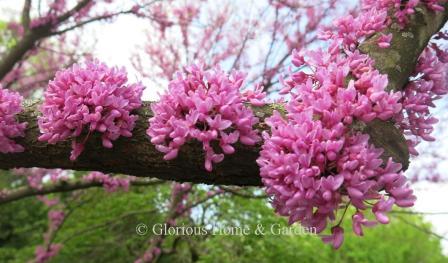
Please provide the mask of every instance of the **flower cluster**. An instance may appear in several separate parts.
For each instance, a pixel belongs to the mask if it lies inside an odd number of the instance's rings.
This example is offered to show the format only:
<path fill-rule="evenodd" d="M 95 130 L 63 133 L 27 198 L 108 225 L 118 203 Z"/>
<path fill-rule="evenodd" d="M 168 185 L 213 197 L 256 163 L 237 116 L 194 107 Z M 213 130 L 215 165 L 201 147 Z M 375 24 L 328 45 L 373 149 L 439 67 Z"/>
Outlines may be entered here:
<path fill-rule="evenodd" d="M 43 186 L 44 178 L 50 179 L 50 181 L 54 183 L 59 181 L 68 180 L 68 172 L 60 169 L 49 169 L 39 168 L 33 167 L 35 168 L 22 168 L 12 169 L 12 172 L 14 175 L 26 177 L 28 186 L 34 189 L 40 190 Z"/>
<path fill-rule="evenodd" d="M 448 77 L 447 73 L 448 68 L 448 64 L 441 61 L 434 50 L 428 46 L 420 56 L 414 73 L 412 79 L 405 88 L 403 102 L 403 112 L 395 118 L 400 127 L 408 137 L 408 144 L 411 155 L 419 155 L 415 147 L 420 141 L 420 138 L 426 141 L 433 141 L 436 139 L 430 135 L 433 130 L 433 125 L 439 121 L 430 114 L 430 108 L 435 106 L 433 102 L 442 96 L 448 93 Z"/>
<path fill-rule="evenodd" d="M 103 184 L 104 189 L 108 192 L 113 192 L 117 191 L 121 188 L 124 191 L 129 191 L 130 179 L 128 178 L 112 177 L 106 174 L 104 174 L 100 172 L 92 172 L 83 177 L 83 180 L 87 182 L 98 182 L 102 184 Z"/>
<path fill-rule="evenodd" d="M 377 41 L 378 41 L 378 46 L 381 48 L 389 48 L 392 39 L 392 35 L 391 33 L 386 35 L 385 34 L 381 34 Z"/>
<path fill-rule="evenodd" d="M 141 84 L 127 84 L 127 75 L 125 69 L 110 68 L 103 64 L 95 61 L 89 62 L 82 66 L 76 64 L 71 68 L 57 72 L 55 79 L 50 82 L 44 96 L 44 102 L 41 107 L 42 115 L 38 121 L 39 127 L 42 134 L 39 138 L 40 141 L 47 141 L 51 144 L 68 139 L 72 139 L 72 150 L 70 159 L 75 161 L 82 152 L 85 144 L 91 133 L 98 132 L 102 134 L 102 142 L 104 147 L 113 148 L 112 142 L 121 136 L 130 137 L 138 116 L 131 112 L 140 107 L 143 87 Z"/>
<path fill-rule="evenodd" d="M 142 258 L 137 259 L 134 263 L 140 263 L 149 262 L 153 262 L 161 253 L 162 252 L 160 248 L 158 247 L 154 247 L 146 251 L 145 252 L 142 257 Z"/>
<path fill-rule="evenodd" d="M 174 206 L 170 208 L 176 212 L 176 213 L 181 214 L 185 213 L 186 205 L 189 193 L 192 189 L 192 185 L 188 183 L 173 183 L 172 188 L 171 197 L 172 201 L 171 204 L 172 206 Z M 175 224 L 175 221 L 172 221 L 171 224 Z"/>
<path fill-rule="evenodd" d="M 24 110 L 21 105 L 23 99 L 17 92 L 13 92 L 2 88 L 0 84 L 0 153 L 12 153 L 21 152 L 25 149 L 21 145 L 17 144 L 14 140 L 14 138 L 23 137 L 27 123 L 19 123 L 16 119 L 16 115 Z"/>
<path fill-rule="evenodd" d="M 176 219 L 184 215 L 188 212 L 187 206 L 188 197 L 192 189 L 192 185 L 188 183 L 180 183 L 174 182 L 171 186 L 171 198 L 168 207 L 169 211 L 174 211 L 174 213 L 170 213 L 165 223 L 170 226 L 176 226 Z M 148 249 L 144 252 L 142 257 L 138 258 L 134 263 L 152 262 L 157 261 L 157 258 L 162 254 L 161 246 L 163 241 L 165 237 L 159 235 L 151 239 Z"/>
<path fill-rule="evenodd" d="M 389 160 L 385 167 L 380 166 L 383 162 L 380 157 L 383 152 L 368 143 L 369 135 L 359 134 L 346 134 L 343 124 L 337 124 L 330 129 L 326 128 L 323 122 L 313 120 L 312 110 L 301 113 L 289 114 L 287 121 L 278 112 L 266 122 L 271 127 L 272 135 L 263 134 L 265 141 L 258 161 L 263 182 L 266 187 L 266 192 L 274 197 L 273 206 L 280 215 L 288 216 L 290 225 L 297 221 L 308 227 L 315 227 L 318 233 L 322 232 L 327 226 L 329 220 L 335 221 L 336 217 L 335 212 L 343 205 L 347 206 L 352 205 L 357 209 L 357 215 L 353 220 L 355 234 L 362 235 L 362 225 L 370 226 L 375 223 L 359 219 L 364 217 L 363 211 L 370 208 L 380 223 L 388 223 L 385 213 L 390 210 L 393 204 L 403 207 L 412 206 L 415 199 L 411 190 L 406 183 L 406 179 L 400 171 L 401 165 Z M 343 239 L 334 235 L 340 235 L 343 231 L 335 231 L 341 227 L 337 223 L 332 237 L 325 237 L 324 241 L 332 241 L 335 248 L 339 247 Z M 349 198 L 349 203 L 344 203 L 344 196 Z M 372 207 L 368 204 L 372 202 L 376 202 Z"/>
<path fill-rule="evenodd" d="M 342 43 L 347 48 L 354 49 L 358 45 L 360 41 L 369 36 L 384 29 L 388 26 L 389 22 L 386 9 L 369 8 L 371 9 L 364 9 L 362 15 L 356 16 L 348 15 L 334 21 L 335 30 L 331 31 L 330 30 L 321 32 L 320 37 L 327 40 L 332 39 Z"/>
<path fill-rule="evenodd" d="M 287 110 L 291 113 L 302 112 L 308 109 L 319 115 L 323 123 L 331 129 L 333 125 L 340 124 L 351 125 L 355 117 L 365 123 L 376 119 L 387 120 L 400 112 L 401 108 L 399 101 L 401 97 L 400 93 L 386 92 L 388 81 L 387 76 L 381 74 L 373 68 L 374 62 L 369 56 L 356 51 L 348 51 L 344 54 L 339 53 L 339 50 L 331 46 L 328 53 L 321 50 L 317 51 L 311 51 L 307 53 L 306 66 L 313 69 L 314 74 L 308 75 L 302 71 L 292 74 L 290 79 L 286 81 L 281 93 L 290 93 L 293 99 L 287 106 Z M 297 65 L 298 61 L 305 63 L 304 57 L 299 53 L 294 53 L 293 58 Z"/>
<path fill-rule="evenodd" d="M 62 245 L 60 244 L 51 244 L 47 247 L 43 246 L 37 246 L 35 250 L 35 262 L 39 263 L 43 263 L 47 262 L 52 258 L 57 255 L 62 247 Z"/>
<path fill-rule="evenodd" d="M 407 1 L 395 0 L 362 0 L 364 10 L 370 10 L 375 9 L 384 12 L 384 11 L 393 10 L 393 16 L 400 26 L 404 27 L 409 21 L 410 15 L 415 14 L 415 9 L 419 3 L 425 4 L 426 7 L 433 11 L 442 11 L 443 7 L 440 0 L 411 0 Z M 390 23 L 391 19 L 388 19 L 388 23 Z"/>
<path fill-rule="evenodd" d="M 331 243 L 334 248 L 339 248 L 343 241 L 344 230 L 341 223 L 350 205 L 357 209 L 352 217 L 353 229 L 356 235 L 363 235 L 362 227 L 374 225 L 378 222 L 384 224 L 390 222 L 386 214 L 394 204 L 401 207 L 409 207 L 413 205 L 415 198 L 401 170 L 401 164 L 396 163 L 390 158 L 385 164 L 381 158 L 383 150 L 375 147 L 369 143 L 369 136 L 358 131 L 358 127 L 377 119 L 385 121 L 396 118 L 402 111 L 402 94 L 398 92 L 390 92 L 386 90 L 388 83 L 387 75 L 380 74 L 374 67 L 374 61 L 367 55 L 361 53 L 356 49 L 364 39 L 385 28 L 389 23 L 386 9 L 372 8 L 368 9 L 364 7 L 358 17 L 347 16 L 335 22 L 336 30 L 324 32 L 321 37 L 331 40 L 328 49 L 324 51 L 294 51 L 292 61 L 295 66 L 305 69 L 292 73 L 289 79 L 285 80 L 281 94 L 290 94 L 291 100 L 285 105 L 286 113 L 276 112 L 264 122 L 272 128 L 270 133 L 264 132 L 263 137 L 265 141 L 257 161 L 260 167 L 260 174 L 267 193 L 273 197 L 273 206 L 280 215 L 289 217 L 289 223 L 299 222 L 308 227 L 315 227 L 317 232 L 322 233 L 331 222 L 331 235 L 323 236 L 323 241 Z M 376 42 L 382 48 L 389 48 L 392 35 L 380 35 Z M 365 214 L 368 210 L 375 215 L 375 221 L 366 220 Z M 341 207 L 346 209 L 340 217 L 336 213 Z"/>
<path fill-rule="evenodd" d="M 48 217 L 50 221 L 50 226 L 54 228 L 59 228 L 64 220 L 65 216 L 65 215 L 64 211 L 60 210 L 52 210 L 48 212 Z"/>
<path fill-rule="evenodd" d="M 13 169 L 12 171 L 14 175 L 21 176 L 26 176 L 28 185 L 32 188 L 35 189 L 41 189 L 43 185 L 42 184 L 43 179 L 44 177 L 50 170 L 45 169 L 41 168 L 19 168 L 17 169 Z"/>
<path fill-rule="evenodd" d="M 60 202 L 59 198 L 49 198 L 48 196 L 43 195 L 35 197 L 45 205 L 45 206 L 50 207 L 56 206 Z"/>
<path fill-rule="evenodd" d="M 176 158 L 181 147 L 186 142 L 193 139 L 202 142 L 205 153 L 205 167 L 207 171 L 212 171 L 212 164 L 221 162 L 226 154 L 232 154 L 235 150 L 233 145 L 238 141 L 246 145 L 255 145 L 261 138 L 253 128 L 258 122 L 252 111 L 244 102 L 250 102 L 257 106 L 262 105 L 263 94 L 259 89 L 251 93 L 247 91 L 244 96 L 240 90 L 245 77 L 242 73 L 235 71 L 228 75 L 218 68 L 210 70 L 205 70 L 202 65 L 193 65 L 185 69 L 185 74 L 178 72 L 175 79 L 170 82 L 167 93 L 161 96 L 160 101 L 151 105 L 154 117 L 149 120 L 149 126 L 147 133 L 151 138 L 151 142 L 156 145 L 157 149 L 165 154 L 163 159 L 168 160 Z"/>

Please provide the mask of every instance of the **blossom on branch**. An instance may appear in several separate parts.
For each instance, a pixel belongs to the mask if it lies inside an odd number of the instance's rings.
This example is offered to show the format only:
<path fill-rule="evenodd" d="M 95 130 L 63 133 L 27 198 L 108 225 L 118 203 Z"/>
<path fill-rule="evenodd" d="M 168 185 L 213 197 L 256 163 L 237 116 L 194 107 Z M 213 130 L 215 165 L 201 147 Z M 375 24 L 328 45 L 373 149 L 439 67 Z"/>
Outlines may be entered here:
<path fill-rule="evenodd" d="M 39 138 L 40 141 L 46 141 L 52 144 L 68 139 L 72 140 L 72 152 L 70 158 L 73 162 L 82 153 L 85 144 L 91 134 L 95 132 L 101 133 L 102 142 L 104 147 L 113 148 L 112 142 L 122 136 L 130 138 L 138 116 L 131 112 L 141 107 L 141 98 L 143 87 L 140 83 L 132 84 L 127 84 L 127 75 L 125 69 L 110 68 L 100 62 L 94 61 L 81 66 L 77 64 L 70 68 L 57 72 L 55 79 L 50 82 L 44 96 L 44 102 L 41 107 L 42 115 L 38 120 L 39 127 L 42 134 Z"/>
<path fill-rule="evenodd" d="M 245 77 L 241 72 L 235 71 L 228 75 L 218 68 L 205 70 L 202 65 L 193 65 L 186 68 L 184 74 L 178 72 L 175 79 L 169 83 L 168 91 L 161 97 L 160 101 L 151 105 L 154 116 L 149 121 L 150 126 L 146 132 L 151 138 L 151 142 L 156 145 L 157 149 L 165 154 L 163 159 L 168 160 L 176 158 L 182 145 L 193 139 L 202 142 L 205 158 L 205 169 L 211 172 L 213 163 L 220 163 L 224 158 L 224 154 L 232 154 L 235 150 L 233 145 L 238 141 L 246 145 L 254 145 L 261 140 L 253 126 L 258 123 L 258 118 L 254 116 L 253 112 L 245 103 L 249 102 L 261 106 L 260 100 L 264 97 L 259 90 L 251 94 L 246 92 L 244 96 L 240 90 Z"/>
<path fill-rule="evenodd" d="M 23 97 L 18 94 L 17 92 L 13 92 L 2 88 L 0 84 L 0 153 L 12 153 L 25 151 L 23 147 L 15 142 L 14 139 L 18 137 L 23 137 L 25 134 L 25 129 L 28 124 L 24 122 L 20 124 L 17 120 L 17 114 L 23 111 L 22 103 Z"/>

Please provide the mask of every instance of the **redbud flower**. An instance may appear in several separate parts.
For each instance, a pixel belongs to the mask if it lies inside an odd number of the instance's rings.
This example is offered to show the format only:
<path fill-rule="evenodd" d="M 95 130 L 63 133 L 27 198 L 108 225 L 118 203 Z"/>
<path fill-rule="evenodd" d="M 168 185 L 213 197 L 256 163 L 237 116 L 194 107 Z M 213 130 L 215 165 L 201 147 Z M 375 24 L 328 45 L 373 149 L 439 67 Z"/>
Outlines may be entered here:
<path fill-rule="evenodd" d="M 39 138 L 40 141 L 47 141 L 52 144 L 68 139 L 72 140 L 72 152 L 70 158 L 73 162 L 82 153 L 85 143 L 93 132 L 101 133 L 103 146 L 107 148 L 113 148 L 112 142 L 121 136 L 130 137 L 138 116 L 131 112 L 141 106 L 141 97 L 143 88 L 142 84 L 127 84 L 127 75 L 125 69 L 110 68 L 100 62 L 94 61 L 81 66 L 76 64 L 71 68 L 57 72 L 55 79 L 50 82 L 44 96 L 44 102 L 41 107 L 42 115 L 38 120 L 39 127 L 42 134 Z"/>
<path fill-rule="evenodd" d="M 333 233 L 329 236 L 325 236 L 321 239 L 326 243 L 331 243 L 334 249 L 338 249 L 342 244 L 344 240 L 344 230 L 343 228 L 339 226 L 336 226 L 331 229 L 331 233 Z"/>
<path fill-rule="evenodd" d="M 240 90 L 244 80 L 244 74 L 235 71 L 228 75 L 218 68 L 205 70 L 202 65 L 193 65 L 186 68 L 184 74 L 178 72 L 175 79 L 170 82 L 166 93 L 162 95 L 160 101 L 151 105 L 154 116 L 149 121 L 150 126 L 146 132 L 151 138 L 151 142 L 156 145 L 156 149 L 164 153 L 164 160 L 170 160 L 176 158 L 181 147 L 184 143 L 193 139 L 201 141 L 205 152 L 205 169 L 211 172 L 213 163 L 218 163 L 223 160 L 225 154 L 232 154 L 235 150 L 233 145 L 238 141 L 246 145 L 255 145 L 261 138 L 254 129 L 254 125 L 258 123 L 258 119 L 254 115 L 252 110 L 244 103 L 248 102 L 255 106 L 263 106 L 264 93 L 259 85 L 255 91 L 247 91 L 242 94 Z M 220 150 L 211 146 L 216 142 Z"/>
<path fill-rule="evenodd" d="M 364 39 L 386 28 L 390 22 L 387 13 L 389 8 L 388 1 L 373 1 L 365 0 L 363 9 L 358 17 L 347 16 L 335 22 L 336 30 L 332 32 L 326 31 L 323 36 L 331 41 L 327 50 L 293 52 L 293 64 L 300 68 L 283 82 L 282 94 L 288 93 L 291 98 L 289 102 L 285 103 L 286 114 L 282 115 L 277 112 L 264 121 L 272 130 L 263 133 L 264 142 L 257 162 L 260 167 L 260 173 L 267 194 L 273 197 L 272 204 L 278 214 L 289 217 L 289 224 L 299 221 L 303 226 L 316 228 L 317 234 L 323 231 L 331 224 L 331 235 L 322 239 L 336 248 L 342 245 L 344 229 L 340 225 L 346 211 L 337 219 L 337 211 L 342 207 L 354 206 L 357 211 L 352 220 L 354 234 L 363 235 L 362 226 L 372 226 L 377 222 L 365 220 L 364 214 L 369 208 L 379 223 L 389 223 L 387 213 L 395 205 L 402 207 L 411 207 L 416 200 L 401 170 L 401 165 L 390 159 L 385 163 L 381 158 L 383 151 L 370 144 L 368 135 L 354 132 L 352 126 L 360 122 L 368 123 L 376 119 L 386 121 L 398 117 L 403 109 L 401 92 L 387 92 L 388 79 L 374 68 L 374 62 L 368 55 L 360 53 L 357 48 Z M 389 47 L 392 34 L 379 36 L 378 42 L 381 47 Z M 441 74 L 425 69 L 428 75 L 440 81 Z M 421 127 L 427 127 L 433 120 L 429 121 Z M 411 13 L 412 2 L 406 12 Z M 425 132 L 419 132 L 429 140 Z M 311 70 L 301 70 L 302 66 Z M 443 93 L 443 89 L 438 88 L 439 93 Z"/>
<path fill-rule="evenodd" d="M 35 261 L 38 263 L 44 263 L 51 259 L 53 257 L 57 255 L 62 247 L 62 245 L 60 244 L 50 244 L 49 247 L 43 246 L 37 246 L 35 252 Z"/>
<path fill-rule="evenodd" d="M 382 34 L 381 35 L 378 39 L 378 46 L 381 48 L 388 48 L 390 47 L 390 43 L 392 39 L 392 35 L 391 33 L 386 35 Z"/>
<path fill-rule="evenodd" d="M 64 211 L 58 210 L 52 210 L 48 212 L 48 217 L 50 221 L 51 226 L 55 228 L 58 228 L 62 223 L 65 217 L 65 215 Z"/>
<path fill-rule="evenodd" d="M 121 188 L 124 192 L 129 190 L 130 182 L 130 178 L 112 177 L 106 174 L 104 174 L 100 172 L 91 172 L 83 177 L 83 180 L 87 182 L 97 182 L 102 183 L 105 190 L 110 193 L 115 192 Z"/>
<path fill-rule="evenodd" d="M 365 218 L 362 212 L 356 212 L 352 217 L 352 221 L 353 231 L 356 235 L 361 236 L 363 236 L 363 233 L 362 226 L 370 227 L 376 225 L 376 222 L 374 221 L 370 221 Z"/>
<path fill-rule="evenodd" d="M 408 146 L 411 154 L 418 155 L 416 148 L 421 139 L 427 141 L 433 141 L 436 139 L 430 135 L 434 129 L 433 125 L 439 121 L 435 117 L 431 116 L 430 108 L 434 107 L 434 101 L 439 99 L 444 95 L 448 93 L 448 76 L 446 73 L 448 68 L 448 64 L 440 61 L 434 49 L 431 47 L 425 49 L 419 58 L 416 68 L 413 75 L 415 76 L 404 89 L 404 95 L 402 103 L 404 110 L 394 118 L 402 130 L 407 136 Z M 439 52 L 446 53 L 440 49 Z"/>
<path fill-rule="evenodd" d="M 25 129 L 28 124 L 24 122 L 20 124 L 17 120 L 17 116 L 23 109 L 21 104 L 23 99 L 17 92 L 13 92 L 2 88 L 0 84 L 0 153 L 10 153 L 23 152 L 24 150 L 23 146 L 19 145 L 13 140 L 18 137 L 23 137 L 25 134 Z"/>

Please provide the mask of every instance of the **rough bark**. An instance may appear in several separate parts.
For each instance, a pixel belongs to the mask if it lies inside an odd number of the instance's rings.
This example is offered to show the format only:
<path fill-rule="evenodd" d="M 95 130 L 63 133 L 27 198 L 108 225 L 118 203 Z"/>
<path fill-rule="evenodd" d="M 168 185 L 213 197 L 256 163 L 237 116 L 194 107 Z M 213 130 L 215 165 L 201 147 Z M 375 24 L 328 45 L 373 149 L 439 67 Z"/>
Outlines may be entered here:
<path fill-rule="evenodd" d="M 25 110 L 19 117 L 20 121 L 29 122 L 25 137 L 16 140 L 25 147 L 24 153 L 8 154 L 0 154 L 0 168 L 5 169 L 20 167 L 60 168 L 64 169 L 101 171 L 107 173 L 120 173 L 144 177 L 153 177 L 165 180 L 187 181 L 197 183 L 204 183 L 222 185 L 261 185 L 258 166 L 255 161 L 258 156 L 259 147 L 250 147 L 238 145 L 235 154 L 226 156 L 223 162 L 214 166 L 213 172 L 209 173 L 204 168 L 204 157 L 201 145 L 196 142 L 190 142 L 183 146 L 179 155 L 175 160 L 167 162 L 162 159 L 163 154 L 157 151 L 145 133 L 148 126 L 148 120 L 152 115 L 148 102 L 138 111 L 139 119 L 133 132 L 132 138 L 121 138 L 115 141 L 113 149 L 107 149 L 102 146 L 99 136 L 91 136 L 86 144 L 85 150 L 75 162 L 68 160 L 71 149 L 70 142 L 63 142 L 53 145 L 38 141 L 39 132 L 37 121 L 39 101 L 25 105 Z M 383 122 L 374 122 L 376 126 L 372 129 L 382 131 L 373 135 L 373 141 L 382 141 L 389 138 L 387 142 L 377 145 L 386 147 L 385 159 L 391 156 L 397 161 L 406 164 L 408 157 L 403 136 L 395 128 L 392 124 Z M 271 115 L 272 111 L 278 107 L 274 104 L 254 109 L 258 117 L 263 118 Z M 369 126 L 357 125 L 356 130 L 367 130 Z M 262 121 L 258 128 L 261 130 L 267 127 Z M 397 153 L 396 149 L 404 149 Z"/>
<path fill-rule="evenodd" d="M 214 166 L 213 172 L 209 173 L 203 169 L 203 152 L 201 146 L 194 142 L 187 143 L 182 149 L 177 159 L 167 162 L 162 159 L 162 154 L 155 149 L 148 139 L 145 132 L 148 125 L 147 119 L 152 115 L 147 102 L 138 112 L 140 117 L 134 130 L 132 138 L 121 138 L 114 143 L 114 149 L 104 149 L 98 137 L 91 138 L 86 145 L 84 152 L 75 163 L 69 160 L 70 142 L 63 142 L 56 145 L 49 145 L 37 140 L 39 133 L 36 120 L 38 114 L 37 107 L 39 103 L 35 102 L 25 106 L 25 112 L 20 115 L 19 120 L 29 122 L 25 137 L 17 140 L 21 144 L 25 147 L 25 152 L 17 154 L 0 154 L 0 169 L 6 169 L 20 167 L 60 168 L 78 170 L 95 170 L 104 172 L 121 173 L 144 177 L 154 177 L 164 180 L 186 181 L 196 183 L 219 184 L 224 185 L 257 186 L 261 185 L 258 166 L 255 161 L 258 155 L 259 147 L 247 147 L 238 145 L 235 154 L 226 156 L 223 162 Z M 400 90 L 406 82 L 414 67 L 418 56 L 427 44 L 429 38 L 441 28 L 447 19 L 448 11 L 436 13 L 430 12 L 420 6 L 412 17 L 409 27 L 402 31 L 396 31 L 396 25 L 389 29 L 395 35 L 390 49 L 378 49 L 375 36 L 365 42 L 360 49 L 369 54 L 377 60 L 376 66 L 382 73 L 390 75 L 390 90 Z M 403 135 L 389 122 L 374 121 L 367 126 L 363 124 L 357 125 L 353 128 L 369 133 L 374 144 L 385 149 L 384 160 L 390 156 L 407 168 L 409 155 Z M 255 109 L 256 115 L 263 119 L 271 114 L 276 105 L 270 105 Z M 258 128 L 265 130 L 266 126 L 262 122 Z M 411 39 L 409 32 L 413 35 Z"/>
<path fill-rule="evenodd" d="M 444 3 L 445 12 L 433 12 L 421 5 L 415 8 L 415 13 L 407 26 L 402 30 L 399 25 L 395 23 L 382 33 L 387 34 L 392 33 L 393 36 L 390 48 L 382 49 L 376 44 L 380 34 L 375 35 L 363 43 L 359 48 L 364 53 L 366 53 L 375 60 L 375 65 L 380 72 L 388 75 L 389 83 L 388 90 L 401 90 L 407 82 L 409 77 L 414 69 L 418 58 L 432 36 L 440 30 L 448 19 L 448 3 Z"/>

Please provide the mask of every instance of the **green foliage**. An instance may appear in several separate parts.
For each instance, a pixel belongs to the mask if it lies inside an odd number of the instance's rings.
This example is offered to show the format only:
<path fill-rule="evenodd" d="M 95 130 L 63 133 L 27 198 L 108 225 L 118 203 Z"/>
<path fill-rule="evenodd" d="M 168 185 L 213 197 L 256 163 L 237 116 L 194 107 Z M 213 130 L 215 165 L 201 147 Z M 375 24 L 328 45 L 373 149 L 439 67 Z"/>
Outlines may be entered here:
<path fill-rule="evenodd" d="M 38 245 L 47 226 L 47 208 L 36 199 L 24 199 L 19 202 L 2 205 L 0 207 L 0 262 L 26 262 L 34 252 L 34 246 Z"/>
<path fill-rule="evenodd" d="M 259 236 L 255 235 L 245 236 L 216 236 L 201 244 L 203 250 L 208 251 L 200 258 L 199 262 L 305 262 L 404 262 L 448 262 L 448 258 L 442 255 L 441 250 L 440 240 L 398 219 L 406 216 L 406 221 L 419 226 L 424 230 L 430 230 L 430 224 L 424 222 L 420 216 L 402 215 L 398 217 L 392 217 L 392 223 L 388 225 L 382 225 L 369 229 L 365 229 L 365 236 L 360 238 L 351 233 L 351 226 L 349 221 L 345 220 L 345 226 L 346 232 L 344 246 L 335 252 L 330 246 L 323 244 L 317 236 L 309 235 L 269 235 Z M 287 222 L 273 214 L 271 208 L 261 201 L 234 198 L 225 200 L 229 214 L 222 210 L 225 221 L 241 220 L 253 228 L 258 224 L 269 226 L 273 224 L 280 224 L 287 228 Z"/>
<path fill-rule="evenodd" d="M 250 235 L 225 235 L 185 236 L 177 240 L 175 236 L 168 236 L 163 245 L 164 250 L 170 249 L 176 241 L 176 249 L 174 253 L 162 255 L 159 262 L 249 262 L 411 262 L 447 262 L 447 258 L 442 255 L 440 241 L 436 238 L 412 226 L 409 222 L 429 231 L 431 226 L 423 221 L 420 216 L 397 214 L 393 217 L 391 225 L 384 225 L 365 230 L 365 236 L 361 238 L 351 234 L 351 226 L 346 222 L 346 239 L 342 249 L 335 251 L 329 246 L 322 243 L 318 236 L 310 235 L 271 235 L 269 229 L 272 225 L 288 227 L 285 219 L 275 215 L 269 205 L 264 199 L 253 199 L 224 195 L 215 198 L 193 209 L 189 218 L 178 221 L 178 225 L 209 227 L 213 225 L 217 227 L 245 226 L 251 228 Z M 69 204 L 67 210 L 72 212 L 57 235 L 54 243 L 64 243 L 61 252 L 50 262 L 132 262 L 141 255 L 147 247 L 150 234 L 141 237 L 135 233 L 136 224 L 144 223 L 150 227 L 157 223 L 163 223 L 167 212 L 164 205 L 170 197 L 170 187 L 168 183 L 156 186 L 135 187 L 129 192 L 107 193 L 100 188 L 79 191 L 75 194 L 58 195 Z M 34 198 L 28 198 L 9 204 L 0 206 L 0 262 L 25 262 L 33 258 L 35 247 L 43 242 L 42 234 L 47 230 L 47 208 Z M 194 195 L 195 200 L 205 197 L 205 187 L 197 186 Z M 265 235 L 258 235 L 253 232 L 259 224 L 265 227 Z M 407 220 L 402 221 L 399 217 Z"/>
<path fill-rule="evenodd" d="M 0 47 L 7 48 L 5 49 L 9 49 L 11 48 L 17 44 L 17 39 L 8 28 L 7 23 L 2 21 L 0 21 Z"/>

